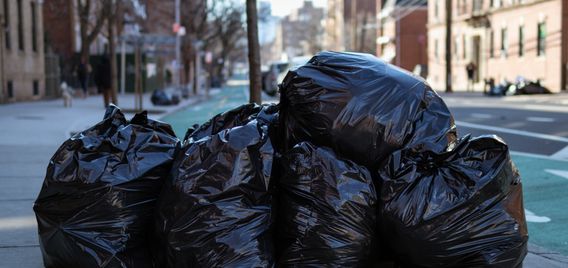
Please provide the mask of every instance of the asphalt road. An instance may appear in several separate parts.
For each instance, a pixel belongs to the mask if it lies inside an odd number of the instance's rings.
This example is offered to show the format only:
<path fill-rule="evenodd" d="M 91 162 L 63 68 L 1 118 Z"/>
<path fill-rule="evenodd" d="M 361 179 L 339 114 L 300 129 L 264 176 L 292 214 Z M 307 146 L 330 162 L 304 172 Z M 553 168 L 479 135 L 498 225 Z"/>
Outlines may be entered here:
<path fill-rule="evenodd" d="M 568 190 L 568 106 L 527 103 L 503 98 L 443 96 L 454 116 L 458 129 L 458 134 L 462 136 L 469 133 L 473 136 L 489 134 L 495 134 L 503 138 L 510 148 L 513 160 L 521 173 L 523 186 L 525 212 L 529 230 L 529 242 L 562 254 L 568 256 Z"/>
<path fill-rule="evenodd" d="M 458 126 L 459 136 L 469 133 L 475 136 L 489 133 L 496 134 L 505 139 L 513 151 L 553 156 L 568 146 L 568 113 L 539 111 L 509 108 L 474 107 L 460 106 L 458 107 L 450 107 Z"/>

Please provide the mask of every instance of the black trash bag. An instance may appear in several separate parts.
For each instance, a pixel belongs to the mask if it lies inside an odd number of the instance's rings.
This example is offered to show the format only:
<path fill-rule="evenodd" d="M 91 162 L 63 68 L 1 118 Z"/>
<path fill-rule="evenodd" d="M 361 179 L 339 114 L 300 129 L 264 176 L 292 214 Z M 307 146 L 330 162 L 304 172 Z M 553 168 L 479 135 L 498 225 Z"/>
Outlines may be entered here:
<path fill-rule="evenodd" d="M 420 78 L 408 72 L 386 63 L 369 54 L 330 52 L 325 51 L 317 54 L 306 64 L 288 73 L 281 86 L 281 119 L 286 129 L 287 148 L 301 141 L 310 141 L 318 145 L 332 147 L 335 152 L 356 162 L 371 167 L 375 167 L 392 152 L 405 146 L 420 151 L 430 151 L 441 152 L 456 139 L 454 120 L 450 112 L 440 97 Z"/>
<path fill-rule="evenodd" d="M 369 265 L 372 260 L 376 227 L 377 197 L 369 170 L 350 161 L 339 159 L 331 149 L 315 146 L 308 142 L 303 142 L 297 145 L 282 157 L 283 174 L 279 181 L 279 205 L 277 231 L 280 235 L 278 245 L 280 254 L 278 264 L 285 267 L 363 267 Z"/>
<path fill-rule="evenodd" d="M 410 267 L 520 267 L 527 252 L 528 233 L 524 214 L 520 176 L 509 155 L 507 145 L 497 136 L 483 136 L 471 139 L 467 136 L 452 150 L 442 154 L 430 153 L 417 154 L 404 150 L 395 152 L 388 160 L 385 167 L 379 172 L 381 182 L 379 219 L 382 231 L 382 238 L 388 242 L 398 261 Z"/>
<path fill-rule="evenodd" d="M 164 123 L 148 119 L 146 113 L 138 113 L 129 123 L 116 106 L 111 105 L 107 110 L 103 121 L 65 141 L 52 157 L 48 166 L 44 183 L 34 206 L 38 224 L 40 244 L 45 267 L 153 267 L 152 253 L 150 248 L 155 206 L 163 184 L 171 168 L 174 152 L 179 143 L 171 127 Z"/>
<path fill-rule="evenodd" d="M 268 128 L 275 115 L 267 112 L 270 108 L 251 104 L 216 116 L 189 135 L 176 158 L 170 178 L 164 187 L 159 203 L 159 214 L 157 220 L 157 232 L 160 239 L 159 248 L 163 253 L 161 261 L 163 267 L 270 267 L 274 265 L 272 231 L 273 214 L 272 207 L 272 167 L 274 150 L 268 135 Z"/>

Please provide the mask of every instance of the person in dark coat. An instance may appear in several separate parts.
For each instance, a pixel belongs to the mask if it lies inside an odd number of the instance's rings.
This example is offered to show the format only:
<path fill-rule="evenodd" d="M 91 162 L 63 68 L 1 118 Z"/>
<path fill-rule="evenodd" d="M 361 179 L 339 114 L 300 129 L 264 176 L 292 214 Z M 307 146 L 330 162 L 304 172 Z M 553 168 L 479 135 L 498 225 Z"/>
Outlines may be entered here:
<path fill-rule="evenodd" d="M 97 88 L 100 93 L 102 93 L 105 107 L 109 106 L 111 99 L 111 70 L 110 61 L 107 54 L 101 58 L 101 62 L 97 66 L 95 70 L 95 74 L 94 81 Z"/>
<path fill-rule="evenodd" d="M 466 69 L 468 80 L 467 87 L 467 91 L 473 91 L 474 78 L 475 78 L 476 65 L 472 62 L 470 62 L 466 65 Z"/>
<path fill-rule="evenodd" d="M 87 91 L 88 89 L 88 79 L 90 71 L 90 66 L 87 59 L 83 57 L 81 57 L 79 64 L 76 69 L 76 74 L 83 92 L 83 98 L 86 98 L 88 93 Z"/>

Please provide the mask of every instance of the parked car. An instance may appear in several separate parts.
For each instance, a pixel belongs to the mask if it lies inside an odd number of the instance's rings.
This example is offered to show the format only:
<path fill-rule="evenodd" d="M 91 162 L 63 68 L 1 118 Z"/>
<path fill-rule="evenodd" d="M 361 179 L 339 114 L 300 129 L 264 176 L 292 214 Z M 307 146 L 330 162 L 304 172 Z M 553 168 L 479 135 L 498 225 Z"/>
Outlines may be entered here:
<path fill-rule="evenodd" d="M 154 90 L 151 96 L 151 101 L 153 105 L 159 106 L 178 105 L 180 101 L 180 95 L 170 90 L 161 89 L 157 89 L 155 90 Z"/>
<path fill-rule="evenodd" d="M 278 88 L 279 81 L 278 80 L 282 73 L 285 75 L 288 70 L 289 63 L 288 62 L 284 62 L 280 61 L 282 62 L 275 62 L 271 64 L 270 63 L 269 69 L 264 80 L 264 85 L 263 89 L 268 95 L 273 96 L 277 94 Z"/>
<path fill-rule="evenodd" d="M 268 95 L 273 96 L 277 94 L 278 90 L 278 86 L 283 80 L 289 70 L 299 67 L 303 65 L 308 62 L 311 58 L 311 56 L 299 56 L 297 57 L 293 57 L 290 62 L 278 62 L 271 64 L 268 72 L 266 76 L 266 81 L 264 90 Z"/>

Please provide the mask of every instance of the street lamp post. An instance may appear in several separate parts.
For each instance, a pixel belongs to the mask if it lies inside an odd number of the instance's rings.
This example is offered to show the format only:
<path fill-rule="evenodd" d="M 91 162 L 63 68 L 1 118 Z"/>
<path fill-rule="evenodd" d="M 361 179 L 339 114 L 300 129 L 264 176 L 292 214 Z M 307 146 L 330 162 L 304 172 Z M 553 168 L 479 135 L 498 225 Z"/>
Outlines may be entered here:
<path fill-rule="evenodd" d="M 181 35 L 177 32 L 176 31 L 175 56 L 175 66 L 173 66 L 174 72 L 174 84 L 178 89 L 180 86 L 180 72 L 181 50 Z M 175 0 L 175 22 L 179 30 L 180 24 L 180 0 Z"/>

